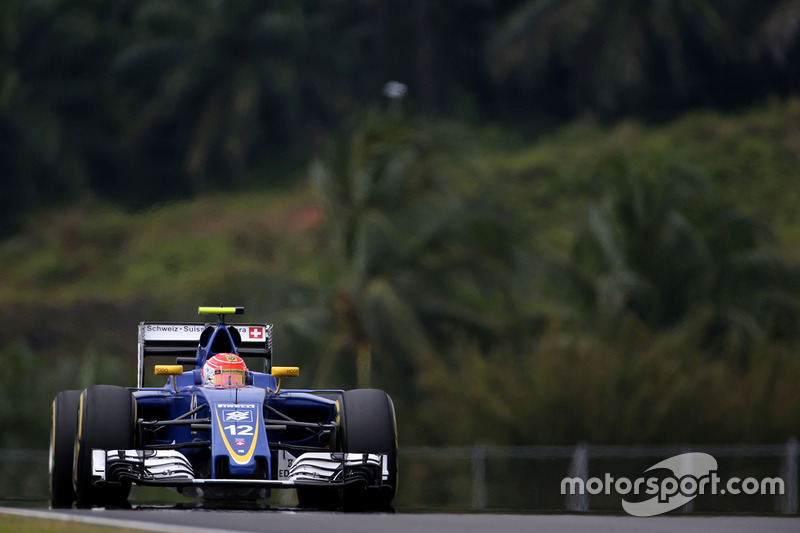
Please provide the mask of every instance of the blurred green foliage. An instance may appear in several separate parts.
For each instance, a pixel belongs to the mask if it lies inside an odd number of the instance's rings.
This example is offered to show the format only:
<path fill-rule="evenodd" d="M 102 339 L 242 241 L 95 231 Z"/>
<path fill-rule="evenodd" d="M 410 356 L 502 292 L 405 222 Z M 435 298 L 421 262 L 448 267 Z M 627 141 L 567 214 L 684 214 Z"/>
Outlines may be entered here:
<path fill-rule="evenodd" d="M 0 236 L 18 231 L 30 210 L 98 196 L 135 209 L 165 200 L 194 198 L 208 192 L 293 182 L 297 171 L 346 120 L 370 106 L 386 106 L 431 118 L 446 116 L 479 124 L 498 123 L 524 131 L 540 133 L 573 118 L 593 117 L 609 124 L 626 117 L 663 122 L 695 108 L 733 109 L 796 93 L 800 86 L 796 65 L 800 48 L 797 0 L 645 0 L 520 0 L 465 2 L 434 0 L 386 0 L 376 4 L 362 0 L 283 0 L 264 3 L 254 0 L 74 0 L 7 0 L 0 9 L 0 167 L 5 189 L 0 197 Z M 407 96 L 390 104 L 382 89 L 391 79 L 407 85 Z"/>
<path fill-rule="evenodd" d="M 100 382 L 134 385 L 136 325 L 140 320 L 191 321 L 197 304 L 244 304 L 251 319 L 275 322 L 275 362 L 303 367 L 296 387 L 382 387 L 396 399 L 403 444 L 574 443 L 780 442 L 800 433 L 800 408 L 795 390 L 800 374 L 798 265 L 793 243 L 798 230 L 793 202 L 800 151 L 794 144 L 798 102 L 791 100 L 733 115 L 699 112 L 658 128 L 628 121 L 609 128 L 579 121 L 529 143 L 505 137 L 494 130 L 373 111 L 342 130 L 308 167 L 297 186 L 265 191 L 219 193 L 134 212 L 97 199 L 36 213 L 23 230 L 0 244 L 0 334 L 4 367 L 12 380 L 2 393 L 2 420 L 6 447 L 47 441 L 49 401 L 57 391 Z"/>
<path fill-rule="evenodd" d="M 527 0 L 460 2 L 437 0 L 285 0 L 266 2 L 251 0 L 10 0 L 0 3 L 0 352 L 4 385 L 0 390 L 0 448 L 45 448 L 52 400 L 57 391 L 104 383 L 134 386 L 138 321 L 193 321 L 197 305 L 244 305 L 249 319 L 275 323 L 275 363 L 303 367 L 292 387 L 381 387 L 391 393 L 397 408 L 401 444 L 776 443 L 800 434 L 800 253 L 795 245 L 800 239 L 800 69 L 800 0 Z M 467 474 L 455 460 L 433 465 L 411 460 L 403 465 L 411 489 L 400 500 L 417 504 L 450 493 L 468 498 Z M 14 485 L 24 494 L 42 492 L 43 464 L 40 473 Z M 382 93 L 390 79 L 407 85 L 404 99 Z M 29 466 L 10 463 L 4 472 L 17 479 Z M 563 475 L 551 462 L 536 474 Z"/>
<path fill-rule="evenodd" d="M 9 0 L 0 6 L 0 357 L 13 383 L 2 391 L 0 425 L 21 428 L 3 435 L 5 446 L 44 441 L 49 401 L 57 391 L 102 381 L 132 385 L 136 323 L 142 320 L 188 320 L 197 304 L 244 304 L 251 318 L 276 322 L 276 360 L 305 368 L 297 386 L 386 388 L 396 400 L 406 443 L 765 441 L 800 434 L 797 396 L 800 307 L 798 279 L 800 124 L 798 61 L 800 1 L 794 0 L 745 1 L 517 0 L 454 3 L 434 0 L 347 1 L 161 0 Z M 390 79 L 407 85 L 406 98 L 391 98 L 381 92 Z"/>

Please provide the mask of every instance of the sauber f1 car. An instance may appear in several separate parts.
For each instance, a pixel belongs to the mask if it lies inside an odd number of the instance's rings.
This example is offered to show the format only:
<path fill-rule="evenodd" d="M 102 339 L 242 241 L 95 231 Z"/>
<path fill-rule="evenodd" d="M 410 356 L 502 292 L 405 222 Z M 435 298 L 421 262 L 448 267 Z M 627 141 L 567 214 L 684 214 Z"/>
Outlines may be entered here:
<path fill-rule="evenodd" d="M 207 499 L 258 499 L 268 497 L 272 489 L 296 489 L 300 507 L 386 508 L 391 504 L 397 485 L 397 433 L 393 402 L 384 391 L 374 389 L 338 390 L 305 390 L 281 388 L 281 379 L 299 375 L 299 368 L 272 366 L 272 326 L 267 323 L 226 325 L 225 315 L 243 313 L 243 307 L 200 307 L 200 314 L 217 314 L 217 324 L 140 322 L 138 341 L 138 382 L 135 388 L 101 385 L 57 393 L 53 403 L 50 455 L 50 491 L 52 507 L 126 504 L 132 485 L 167 487 L 185 495 Z M 144 387 L 145 368 L 167 378 L 163 387 Z M 151 356 L 166 358 L 173 364 L 145 365 Z"/>

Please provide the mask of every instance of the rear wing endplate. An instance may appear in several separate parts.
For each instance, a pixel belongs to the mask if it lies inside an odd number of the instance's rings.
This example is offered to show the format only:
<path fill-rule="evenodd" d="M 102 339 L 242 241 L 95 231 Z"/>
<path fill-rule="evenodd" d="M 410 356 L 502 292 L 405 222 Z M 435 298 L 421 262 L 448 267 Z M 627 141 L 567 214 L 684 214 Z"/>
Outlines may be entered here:
<path fill-rule="evenodd" d="M 144 382 L 145 358 L 149 356 L 167 356 L 196 358 L 201 334 L 208 327 L 218 327 L 218 324 L 194 323 L 141 322 L 139 326 L 138 339 L 138 388 L 142 387 Z M 254 323 L 252 324 L 230 324 L 221 327 L 232 327 L 237 330 L 241 338 L 241 342 L 237 348 L 240 357 L 258 357 L 265 360 L 267 372 L 271 366 L 273 325 L 264 323 Z"/>

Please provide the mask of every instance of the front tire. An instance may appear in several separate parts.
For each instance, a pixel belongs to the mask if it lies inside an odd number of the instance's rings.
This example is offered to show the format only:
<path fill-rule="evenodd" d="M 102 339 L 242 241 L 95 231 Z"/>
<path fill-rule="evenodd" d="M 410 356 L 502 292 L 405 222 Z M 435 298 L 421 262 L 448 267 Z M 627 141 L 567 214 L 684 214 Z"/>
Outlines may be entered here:
<path fill-rule="evenodd" d="M 341 398 L 339 411 L 341 448 L 344 453 L 361 453 L 386 454 L 388 461 L 388 478 L 381 487 L 349 487 L 342 491 L 342 504 L 345 509 L 363 509 L 374 510 L 389 509 L 396 493 L 398 469 L 397 454 L 398 443 L 395 412 L 392 400 L 386 392 L 376 389 L 356 389 L 344 392 Z"/>
<path fill-rule="evenodd" d="M 78 429 L 78 414 L 81 391 L 76 390 L 60 391 L 54 399 L 52 406 L 52 424 L 50 440 L 50 456 L 49 465 L 50 487 L 50 503 L 53 508 L 70 508 L 77 498 L 74 490 L 72 477 L 73 469 L 75 443 Z"/>
<path fill-rule="evenodd" d="M 78 418 L 79 422 L 76 443 L 73 478 L 79 506 L 86 507 L 94 505 L 115 504 L 125 504 L 130 490 L 130 483 L 104 485 L 101 490 L 92 483 L 92 449 L 117 450 L 134 448 L 136 412 L 136 402 L 130 391 L 122 387 L 103 385 L 94 385 L 81 392 Z"/>

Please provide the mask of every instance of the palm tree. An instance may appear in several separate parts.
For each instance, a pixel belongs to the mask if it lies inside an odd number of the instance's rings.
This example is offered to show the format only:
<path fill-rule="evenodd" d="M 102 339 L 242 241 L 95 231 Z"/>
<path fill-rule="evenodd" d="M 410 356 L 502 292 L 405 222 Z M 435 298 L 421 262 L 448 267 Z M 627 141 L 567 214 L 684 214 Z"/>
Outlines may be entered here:
<path fill-rule="evenodd" d="M 774 0 L 766 6 L 767 11 L 759 22 L 755 38 L 755 43 L 758 48 L 766 49 L 775 61 L 782 66 L 787 64 L 787 57 L 793 46 L 797 45 L 800 34 L 800 0 Z"/>
<path fill-rule="evenodd" d="M 0 171 L 10 183 L 12 190 L 0 199 L 0 210 L 4 218 L 56 201 L 75 198 L 87 193 L 89 189 L 113 178 L 119 154 L 116 139 L 118 127 L 114 94 L 105 74 L 110 56 L 120 43 L 119 21 L 113 15 L 115 3 L 110 2 L 99 8 L 92 2 L 12 2 L 3 2 L 0 12 L 0 130 L 4 141 L 0 150 Z"/>
<path fill-rule="evenodd" d="M 341 353 L 356 353 L 358 386 L 365 387 L 371 384 L 373 356 L 379 357 L 385 371 L 424 367 L 426 359 L 436 356 L 436 349 L 451 329 L 492 336 L 500 326 L 484 312 L 483 296 L 504 286 L 507 276 L 508 237 L 497 218 L 477 203 L 467 203 L 442 177 L 467 157 L 464 148 L 453 142 L 453 134 L 415 126 L 398 115 L 370 114 L 348 135 L 341 138 L 328 158 L 316 162 L 311 169 L 313 183 L 324 209 L 328 233 L 336 262 L 325 267 L 329 272 L 327 308 L 338 332 L 319 371 L 322 379 Z"/>
<path fill-rule="evenodd" d="M 569 106 L 576 111 L 594 110 L 613 114 L 632 106 L 637 95 L 654 96 L 664 87 L 685 94 L 695 77 L 703 74 L 712 66 L 727 58 L 732 46 L 724 6 L 712 0 L 676 0 L 668 2 L 657 0 L 528 0 L 521 3 L 496 30 L 487 47 L 487 59 L 490 70 L 497 80 L 515 79 L 528 89 L 549 82 L 565 87 Z"/>
<path fill-rule="evenodd" d="M 176 155 L 192 193 L 202 193 L 211 182 L 237 184 L 268 163 L 268 155 L 275 156 L 312 139 L 315 127 L 327 119 L 341 94 L 336 92 L 335 76 L 328 75 L 333 69 L 312 53 L 320 46 L 315 32 L 322 23 L 305 10 L 305 3 L 290 1 L 264 3 L 252 0 L 152 2 L 138 2 L 133 6 L 134 34 L 130 45 L 116 57 L 114 72 L 132 110 L 130 134 L 139 150 L 152 154 L 153 159 L 166 152 L 168 160 Z"/>
<path fill-rule="evenodd" d="M 665 325 L 680 317 L 685 310 L 684 301 L 689 294 L 700 298 L 709 291 L 704 285 L 704 275 L 709 260 L 707 251 L 697 229 L 684 214 L 693 189 L 690 185 L 691 175 L 670 170 L 664 175 L 641 175 L 624 164 L 618 163 L 612 167 L 612 183 L 618 183 L 617 194 L 587 209 L 586 222 L 578 236 L 574 251 L 573 264 L 584 295 L 594 302 L 594 308 L 604 323 L 613 324 L 626 312 L 634 312 L 652 326 Z"/>
<path fill-rule="evenodd" d="M 794 269 L 773 244 L 771 235 L 763 225 L 738 211 L 716 204 L 705 181 L 689 168 L 667 167 L 656 173 L 642 173 L 623 164 L 615 167 L 618 193 L 600 205 L 589 207 L 584 228 L 576 242 L 572 266 L 574 286 L 603 324 L 614 326 L 625 313 L 633 313 L 654 329 L 674 327 L 703 307 L 712 309 L 707 324 L 707 344 L 716 349 L 732 342 L 745 351 L 751 340 L 762 335 L 793 335 L 800 320 L 800 302 Z"/>

